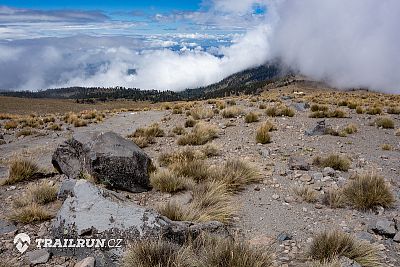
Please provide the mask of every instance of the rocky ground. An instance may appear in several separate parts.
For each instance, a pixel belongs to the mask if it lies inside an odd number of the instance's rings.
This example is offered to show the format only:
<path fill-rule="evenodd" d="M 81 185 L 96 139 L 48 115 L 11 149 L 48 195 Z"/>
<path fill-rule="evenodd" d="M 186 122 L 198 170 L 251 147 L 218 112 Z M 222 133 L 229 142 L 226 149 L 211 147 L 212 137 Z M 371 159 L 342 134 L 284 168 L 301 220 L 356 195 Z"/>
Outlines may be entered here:
<path fill-rule="evenodd" d="M 242 158 L 251 162 L 260 170 L 264 182 L 248 186 L 246 190 L 236 195 L 234 201 L 239 208 L 229 229 L 254 245 L 262 247 L 272 247 L 275 257 L 275 266 L 301 266 L 304 262 L 304 255 L 314 235 L 325 229 L 340 229 L 377 244 L 384 255 L 384 266 L 400 266 L 400 243 L 391 233 L 400 230 L 400 214 L 399 210 L 400 138 L 394 133 L 400 125 L 400 115 L 389 115 L 395 121 L 396 129 L 382 129 L 372 124 L 378 115 L 357 114 L 355 110 L 343 107 L 348 115 L 346 118 L 331 118 L 323 119 L 309 118 L 310 109 L 298 104 L 299 100 L 311 104 L 310 92 L 306 91 L 304 96 L 299 97 L 290 93 L 295 88 L 287 88 L 286 92 L 273 91 L 279 101 L 295 110 L 295 117 L 268 117 L 259 105 L 265 102 L 268 107 L 275 104 L 263 101 L 263 97 L 243 97 L 235 98 L 236 106 L 241 108 L 247 113 L 251 111 L 260 113 L 260 122 L 246 123 L 242 115 L 235 118 L 223 118 L 220 114 L 205 120 L 219 127 L 219 136 L 213 142 L 219 149 L 219 155 L 209 159 L 216 167 L 231 158 Z M 183 126 L 187 118 L 187 114 L 176 114 L 171 110 L 121 113 L 105 120 L 104 122 L 80 128 L 72 128 L 56 133 L 50 132 L 44 135 L 15 138 L 13 130 L 2 130 L 5 142 L 0 148 L 1 162 L 0 177 L 7 177 L 7 161 L 17 155 L 31 157 L 49 172 L 53 172 L 51 161 L 51 156 L 57 146 L 73 133 L 87 131 L 113 131 L 125 137 L 139 127 L 147 126 L 156 122 L 169 134 L 175 126 Z M 374 171 L 385 177 L 390 184 L 396 198 L 396 204 L 390 209 L 379 208 L 373 211 L 362 212 L 348 207 L 335 209 L 327 207 L 321 200 L 328 189 L 344 187 L 352 175 L 362 171 Z M 22 195 L 29 183 L 24 182 L 11 186 L 0 186 L 0 213 L 1 257 L 11 259 L 19 266 L 29 265 L 28 254 L 21 254 L 15 250 L 12 241 L 16 232 L 25 232 L 39 237 L 48 235 L 51 222 L 28 225 L 8 225 L 7 216 L 13 210 L 12 201 Z M 321 168 L 311 164 L 314 157 L 328 155 L 333 153 L 344 155 L 351 158 L 351 166 L 349 171 L 336 171 L 329 168 Z M 175 196 L 154 191 L 137 194 L 121 192 L 135 203 L 154 209 Z M 163 137 L 156 138 L 156 143 L 143 149 L 156 162 L 161 154 L 179 149 L 177 142 L 178 135 L 168 134 Z M 309 135 L 305 133 L 311 130 L 322 120 L 333 128 L 342 128 L 351 123 L 357 125 L 358 131 L 345 137 L 326 135 Z M 270 119 L 277 127 L 277 131 L 271 133 L 272 143 L 262 145 L 255 142 L 255 132 L 262 122 Z M 309 186 L 317 192 L 318 197 L 316 203 L 308 203 L 300 199 L 293 190 L 300 185 Z M 74 266 L 77 259 L 66 257 L 50 257 L 42 266 Z M 66 178 L 60 174 L 45 178 L 59 184 Z M 54 213 L 59 209 L 62 203 L 58 200 L 49 207 Z M 199 103 L 197 105 L 207 108 L 214 108 L 215 104 Z M 391 146 L 392 150 L 382 150 L 383 143 Z"/>

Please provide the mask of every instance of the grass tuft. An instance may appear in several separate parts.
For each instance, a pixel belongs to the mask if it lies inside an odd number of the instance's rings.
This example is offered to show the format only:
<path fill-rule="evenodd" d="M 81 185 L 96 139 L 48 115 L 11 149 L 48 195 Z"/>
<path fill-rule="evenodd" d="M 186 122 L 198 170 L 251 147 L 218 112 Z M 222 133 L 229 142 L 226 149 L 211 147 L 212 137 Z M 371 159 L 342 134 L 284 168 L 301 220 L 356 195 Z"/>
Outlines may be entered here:
<path fill-rule="evenodd" d="M 185 125 L 186 128 L 193 127 L 196 125 L 197 121 L 192 118 L 190 118 L 186 120 Z"/>
<path fill-rule="evenodd" d="M 271 142 L 271 137 L 269 133 L 271 131 L 275 129 L 275 126 L 270 122 L 265 122 L 257 129 L 256 134 L 256 141 L 257 143 L 266 144 Z"/>
<path fill-rule="evenodd" d="M 372 209 L 378 206 L 381 206 L 385 208 L 392 207 L 395 201 L 393 194 L 384 179 L 384 178 L 373 173 L 366 173 L 368 174 L 358 175 L 345 187 L 343 192 L 346 198 L 347 202 L 357 209 L 362 210 L 367 210 Z"/>
<path fill-rule="evenodd" d="M 15 222 L 19 222 L 25 224 L 36 222 L 40 222 L 48 220 L 52 218 L 52 215 L 47 211 L 45 207 L 41 206 L 36 203 L 31 203 L 31 204 L 16 210 L 9 216 L 9 219 Z"/>
<path fill-rule="evenodd" d="M 293 187 L 293 192 L 304 201 L 310 203 L 315 203 L 317 200 L 318 195 L 317 191 L 313 189 L 309 186 L 299 186 L 294 188 Z"/>
<path fill-rule="evenodd" d="M 160 213 L 172 220 L 179 221 L 191 221 L 198 222 L 219 221 L 223 223 L 229 223 L 235 211 L 235 209 L 232 204 L 229 192 L 228 192 L 225 184 L 219 181 L 212 180 L 200 184 L 193 189 L 193 201 L 187 206 L 183 206 L 175 202 L 171 201 L 158 209 Z"/>
<path fill-rule="evenodd" d="M 193 240 L 189 240 L 182 246 L 170 242 L 165 240 L 148 240 L 138 241 L 132 244 L 123 259 L 123 267 L 192 267 L 194 266 L 207 267 L 269 267 L 273 266 L 270 251 L 264 251 L 250 246 L 248 243 L 230 238 L 225 238 L 203 233 Z"/>
<path fill-rule="evenodd" d="M 241 108 L 235 107 L 228 107 L 222 110 L 222 117 L 225 118 L 235 118 L 242 114 L 243 114 L 243 110 Z"/>
<path fill-rule="evenodd" d="M 172 129 L 172 133 L 176 134 L 177 135 L 182 135 L 186 133 L 186 131 L 184 127 L 180 126 L 177 126 Z"/>
<path fill-rule="evenodd" d="M 268 267 L 273 266 L 272 262 L 272 258 L 269 251 L 263 251 L 257 248 L 252 247 L 249 243 L 232 239 L 228 239 L 220 237 L 203 234 L 194 241 L 193 250 L 197 251 L 198 257 L 202 260 L 199 266 L 212 267 Z"/>
<path fill-rule="evenodd" d="M 54 186 L 49 184 L 49 183 L 45 181 L 43 182 L 32 185 L 28 187 L 27 196 L 32 202 L 39 204 L 46 204 L 52 202 L 56 200 L 57 196 L 58 189 Z"/>
<path fill-rule="evenodd" d="M 190 113 L 194 120 L 197 120 L 211 118 L 214 116 L 214 113 L 212 109 L 208 108 L 205 108 L 199 107 L 191 110 Z"/>
<path fill-rule="evenodd" d="M 330 167 L 336 170 L 344 171 L 348 171 L 350 167 L 351 163 L 350 159 L 346 157 L 334 154 L 332 154 L 325 158 L 318 157 L 314 158 L 313 163 L 315 165 L 322 167 Z"/>
<path fill-rule="evenodd" d="M 198 160 L 187 161 L 183 161 L 172 164 L 170 167 L 173 172 L 179 176 L 188 177 L 186 178 L 191 178 L 197 182 L 199 182 L 208 179 L 211 175 L 209 166 L 208 166 L 204 160 L 196 159 Z"/>
<path fill-rule="evenodd" d="M 320 233 L 314 238 L 309 250 L 308 255 L 311 259 L 316 260 L 322 263 L 331 262 L 340 257 L 344 256 L 357 262 L 362 266 L 369 267 L 376 267 L 381 266 L 381 256 L 377 247 L 371 244 L 367 241 L 356 240 L 354 237 L 350 235 L 337 230 L 325 231 Z"/>
<path fill-rule="evenodd" d="M 245 118 L 245 122 L 247 123 L 251 123 L 258 122 L 259 120 L 259 118 L 258 114 L 257 114 L 253 112 L 249 112 L 251 113 L 246 114 Z"/>
<path fill-rule="evenodd" d="M 158 190 L 162 192 L 173 193 L 184 190 L 192 188 L 194 185 L 194 181 L 189 178 L 177 175 L 170 170 L 168 169 L 161 169 L 156 172 L 153 172 L 150 176 L 150 181 L 152 186 Z"/>
<path fill-rule="evenodd" d="M 231 159 L 226 162 L 223 167 L 216 172 L 217 179 L 223 182 L 226 186 L 229 191 L 233 192 L 239 191 L 245 188 L 245 186 L 254 183 L 261 182 L 262 178 L 260 174 L 254 166 L 249 163 L 239 159 Z"/>
<path fill-rule="evenodd" d="M 380 117 L 382 118 L 377 118 L 375 121 L 375 123 L 377 127 L 381 127 L 385 129 L 393 129 L 395 126 L 394 122 L 391 118 L 387 117 Z"/>
<path fill-rule="evenodd" d="M 275 105 L 277 106 L 270 107 L 266 109 L 266 115 L 271 117 L 284 116 L 288 117 L 292 117 L 295 115 L 295 111 L 292 109 L 284 105 Z"/>
<path fill-rule="evenodd" d="M 357 125 L 352 123 L 348 125 L 343 129 L 344 132 L 348 134 L 352 134 L 357 133 L 358 129 Z"/>
<path fill-rule="evenodd" d="M 324 197 L 322 201 L 323 203 L 331 208 L 340 208 L 344 207 L 345 202 L 345 198 L 342 190 L 332 189 L 328 190 L 330 191 L 325 192 Z"/>
<path fill-rule="evenodd" d="M 382 150 L 389 151 L 390 151 L 394 148 L 389 144 L 384 144 L 381 146 Z"/>
<path fill-rule="evenodd" d="M 163 166 L 168 166 L 174 163 L 180 163 L 186 161 L 192 161 L 198 159 L 204 159 L 204 154 L 199 151 L 189 147 L 185 147 L 185 148 L 178 151 L 176 151 L 169 153 L 164 153 L 159 156 L 158 160 L 162 167 Z"/>
<path fill-rule="evenodd" d="M 203 145 L 212 140 L 218 136 L 218 128 L 217 126 L 202 122 L 198 122 L 195 126 L 191 132 L 182 136 L 178 139 L 178 145 Z"/>
<path fill-rule="evenodd" d="M 17 160 L 13 160 L 10 166 L 9 173 L 9 177 L 2 183 L 5 185 L 10 185 L 23 181 L 30 180 L 39 170 L 39 168 L 37 164 L 27 159 L 15 159 Z"/>
<path fill-rule="evenodd" d="M 125 267 L 188 267 L 192 266 L 192 259 L 187 255 L 182 250 L 178 245 L 164 240 L 143 240 L 137 241 L 131 245 L 124 257 L 122 266 Z"/>

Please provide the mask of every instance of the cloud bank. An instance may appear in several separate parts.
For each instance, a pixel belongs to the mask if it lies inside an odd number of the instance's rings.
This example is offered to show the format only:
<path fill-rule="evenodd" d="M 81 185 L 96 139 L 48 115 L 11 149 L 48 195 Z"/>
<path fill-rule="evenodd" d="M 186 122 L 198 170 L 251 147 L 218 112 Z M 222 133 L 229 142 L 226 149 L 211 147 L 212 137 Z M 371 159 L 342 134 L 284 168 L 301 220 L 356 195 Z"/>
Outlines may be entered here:
<path fill-rule="evenodd" d="M 207 85 L 218 81 L 233 73 L 262 64 L 269 60 L 280 59 L 287 65 L 312 78 L 326 81 L 339 88 L 353 88 L 363 87 L 386 92 L 400 93 L 400 37 L 398 33 L 400 2 L 396 0 L 324 0 L 214 0 L 207 2 L 207 9 L 194 12 L 167 14 L 157 14 L 149 19 L 149 23 L 156 21 L 160 23 L 186 21 L 186 25 L 193 33 L 175 33 L 153 35 L 129 34 L 132 29 L 143 27 L 142 23 L 108 21 L 106 15 L 96 12 L 88 14 L 65 12 L 46 14 L 47 21 L 37 21 L 38 11 L 12 11 L 0 8 L 0 34 L 8 37 L 0 40 L 0 89 L 26 89 L 31 90 L 64 86 L 116 86 L 135 87 L 144 89 L 177 90 Z M 61 36 L 52 36 L 50 31 L 33 31 L 22 26 L 30 16 L 29 28 L 35 29 L 47 24 L 51 28 L 57 25 Z M 12 25 L 5 22 L 11 15 L 1 15 L 8 12 L 12 14 Z M 17 16 L 23 16 L 24 20 L 16 26 Z M 246 33 L 241 31 L 234 33 L 239 28 L 246 29 Z M 81 29 L 80 35 L 76 35 L 76 28 Z M 31 34 L 35 39 L 27 38 Z M 11 36 L 20 36 L 11 40 Z M 134 68 L 136 72 L 128 72 Z M 200 31 L 206 34 L 196 34 Z"/>

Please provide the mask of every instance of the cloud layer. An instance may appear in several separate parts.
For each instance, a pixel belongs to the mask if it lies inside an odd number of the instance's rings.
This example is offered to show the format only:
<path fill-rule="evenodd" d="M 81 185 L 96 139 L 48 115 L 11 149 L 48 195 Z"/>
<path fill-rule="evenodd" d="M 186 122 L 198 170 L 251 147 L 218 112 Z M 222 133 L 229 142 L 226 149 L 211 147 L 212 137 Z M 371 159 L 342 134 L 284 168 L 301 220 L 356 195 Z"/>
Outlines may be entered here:
<path fill-rule="evenodd" d="M 387 92 L 400 93 L 400 37 L 398 33 L 400 2 L 396 0 L 377 1 L 373 0 L 301 0 L 215 0 L 207 2 L 207 8 L 194 12 L 177 12 L 170 14 L 154 14 L 147 22 L 121 21 L 112 21 L 101 12 L 57 11 L 47 14 L 37 11 L 0 8 L 0 88 L 33 90 L 61 86 L 117 86 L 136 87 L 145 89 L 180 90 L 214 83 L 233 73 L 279 58 L 286 64 L 315 79 L 324 80 L 340 88 L 364 87 Z M 177 28 L 182 27 L 183 20 L 186 30 L 181 33 L 174 31 L 164 34 L 143 35 L 139 31 L 149 23 L 178 24 Z M 129 69 L 135 69 L 137 74 L 132 74 Z M 244 28 L 247 32 L 235 31 Z"/>
<path fill-rule="evenodd" d="M 321 1 L 317 0 L 304 0 L 300 1 L 286 0 L 279 5 L 276 11 L 279 16 L 279 21 L 274 25 L 273 42 L 273 55 L 280 57 L 285 63 L 298 69 L 304 74 L 320 80 L 325 80 L 336 86 L 343 88 L 360 87 L 366 87 L 393 93 L 400 93 L 400 36 L 399 32 L 400 18 L 398 11 L 400 10 L 400 2 L 395 0 L 378 1 L 374 0 L 354 0 L 350 1 L 342 0 Z"/>

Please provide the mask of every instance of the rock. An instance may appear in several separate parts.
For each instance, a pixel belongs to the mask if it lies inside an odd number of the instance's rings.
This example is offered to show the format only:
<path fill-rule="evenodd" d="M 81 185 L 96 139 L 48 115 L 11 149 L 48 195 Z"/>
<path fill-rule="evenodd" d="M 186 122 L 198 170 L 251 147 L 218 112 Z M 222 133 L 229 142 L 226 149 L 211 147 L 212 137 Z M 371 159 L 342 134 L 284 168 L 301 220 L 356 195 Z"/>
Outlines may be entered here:
<path fill-rule="evenodd" d="M 382 219 L 384 220 L 378 220 L 374 226 L 372 226 L 372 230 L 376 233 L 380 235 L 381 235 L 392 238 L 396 235 L 396 231 L 395 226 L 393 221 L 390 221 L 386 219 Z"/>
<path fill-rule="evenodd" d="M 317 181 L 321 181 L 323 178 L 324 177 L 322 173 L 321 172 L 317 172 L 313 174 L 312 173 L 312 178 Z"/>
<path fill-rule="evenodd" d="M 293 97 L 288 95 L 281 96 L 281 99 L 284 100 L 289 100 L 293 99 Z"/>
<path fill-rule="evenodd" d="M 58 192 L 57 197 L 58 199 L 65 200 L 68 196 L 72 196 L 73 190 L 74 186 L 75 188 L 76 180 L 72 179 L 68 179 L 63 181 Z"/>
<path fill-rule="evenodd" d="M 394 242 L 400 243 L 400 232 L 397 232 L 393 239 Z"/>
<path fill-rule="evenodd" d="M 343 177 L 338 177 L 337 179 L 337 183 L 339 187 L 343 187 L 347 182 L 347 180 Z"/>
<path fill-rule="evenodd" d="M 379 207 L 376 207 L 375 213 L 380 216 L 382 216 L 384 214 L 385 210 L 382 206 L 377 206 Z"/>
<path fill-rule="evenodd" d="M 270 156 L 270 152 L 269 150 L 265 148 L 261 148 L 259 151 L 259 152 L 261 156 L 266 158 Z"/>
<path fill-rule="evenodd" d="M 86 180 L 78 180 L 72 190 L 71 196 L 65 200 L 52 225 L 52 234 L 54 238 L 63 240 L 89 237 L 95 239 L 104 239 L 108 240 L 118 238 L 123 240 L 122 247 L 126 246 L 129 241 L 147 238 L 158 238 L 162 237 L 177 243 L 182 243 L 186 240 L 188 236 L 195 236 L 201 231 L 205 231 L 222 235 L 229 236 L 226 228 L 222 223 L 214 222 L 199 224 L 188 222 L 174 222 L 152 210 L 137 205 L 131 202 L 126 201 L 124 197 L 112 191 L 98 188 Z M 78 249 L 68 248 L 55 248 L 51 251 L 56 255 L 65 256 L 72 256 L 80 258 L 91 256 L 95 257 L 97 266 L 115 266 L 114 258 L 122 253 L 122 248 L 102 248 L 102 250 L 96 250 L 93 248 L 82 248 Z"/>
<path fill-rule="evenodd" d="M 3 140 L 4 139 L 4 135 L 2 134 L 0 134 L 0 139 Z"/>
<path fill-rule="evenodd" d="M 339 262 L 341 267 L 363 267 L 360 264 L 355 261 L 344 256 L 342 256 L 341 258 L 340 256 Z"/>
<path fill-rule="evenodd" d="M 323 175 L 326 176 L 335 176 L 336 172 L 333 168 L 329 167 L 325 167 L 323 170 Z"/>
<path fill-rule="evenodd" d="M 315 208 L 318 209 L 323 209 L 324 207 L 324 205 L 317 203 L 316 205 L 315 203 Z"/>
<path fill-rule="evenodd" d="M 26 253 L 26 258 L 29 264 L 32 265 L 42 264 L 47 263 L 50 257 L 50 253 L 45 249 L 41 249 L 32 251 Z"/>
<path fill-rule="evenodd" d="M 296 201 L 294 197 L 290 196 L 286 197 L 285 196 L 284 201 L 287 203 L 292 203 Z"/>
<path fill-rule="evenodd" d="M 0 235 L 9 233 L 13 232 L 17 230 L 17 227 L 11 222 L 6 220 L 0 219 Z"/>
<path fill-rule="evenodd" d="M 302 170 L 306 171 L 310 170 L 310 164 L 304 160 L 305 159 L 292 157 L 290 158 L 288 163 L 291 170 Z"/>
<path fill-rule="evenodd" d="M 272 197 L 275 201 L 276 200 L 280 198 L 281 197 L 277 194 L 273 194 Z"/>
<path fill-rule="evenodd" d="M 396 229 L 400 230 L 400 215 L 396 215 L 398 216 L 395 216 L 393 220 L 394 220 Z"/>
<path fill-rule="evenodd" d="M 325 120 L 317 122 L 317 124 L 314 128 L 310 130 L 306 130 L 305 133 L 306 135 L 311 136 L 324 135 L 326 132 L 327 127 L 325 123 Z"/>
<path fill-rule="evenodd" d="M 77 133 L 70 139 L 59 146 L 54 153 L 52 159 L 53 166 L 60 172 L 72 179 L 76 179 L 83 178 L 86 173 L 96 180 L 113 188 L 121 189 L 133 192 L 143 192 L 151 189 L 149 179 L 149 170 L 152 166 L 151 159 L 137 145 L 113 132 L 100 133 L 102 132 Z"/>
<path fill-rule="evenodd" d="M 93 257 L 88 257 L 84 259 L 75 264 L 74 267 L 94 267 L 95 265 L 95 258 Z"/>
<path fill-rule="evenodd" d="M 292 238 L 292 236 L 284 232 L 280 233 L 277 237 L 277 240 L 282 242 L 287 240 L 291 240 Z"/>
<path fill-rule="evenodd" d="M 297 111 L 302 112 L 306 111 L 307 108 L 309 108 L 309 104 L 307 103 L 301 102 L 299 103 L 295 103 L 292 105 L 296 110 Z"/>
<path fill-rule="evenodd" d="M 376 240 L 375 239 L 374 235 L 371 234 L 367 232 L 358 232 L 360 233 L 356 233 L 355 236 L 360 239 L 368 241 L 371 243 L 372 243 Z"/>
<path fill-rule="evenodd" d="M 311 176 L 307 174 L 303 174 L 300 178 L 301 181 L 304 182 L 310 182 L 312 181 L 312 177 Z"/>

